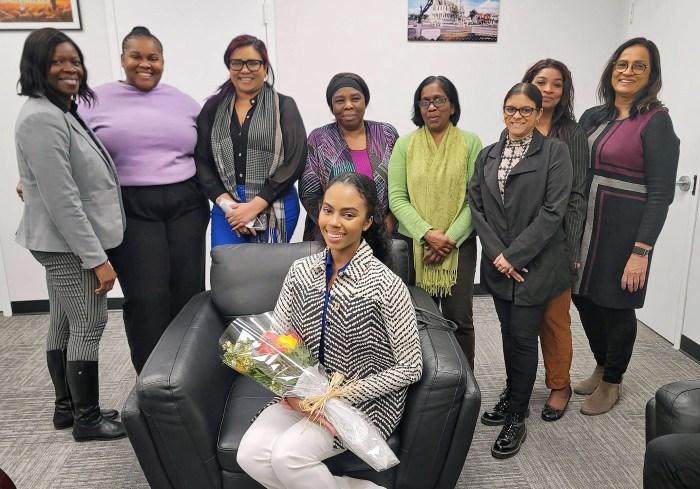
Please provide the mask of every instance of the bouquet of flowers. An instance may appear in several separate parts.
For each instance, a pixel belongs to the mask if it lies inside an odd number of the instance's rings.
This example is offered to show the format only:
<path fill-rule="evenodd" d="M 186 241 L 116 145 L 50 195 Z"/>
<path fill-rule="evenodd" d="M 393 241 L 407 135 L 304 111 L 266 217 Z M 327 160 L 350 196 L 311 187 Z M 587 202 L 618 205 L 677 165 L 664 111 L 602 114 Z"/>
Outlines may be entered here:
<path fill-rule="evenodd" d="M 385 470 L 396 465 L 399 461 L 369 418 L 361 411 L 342 398 L 354 391 L 354 381 L 345 382 L 344 376 L 337 372 L 329 379 L 324 367 L 317 361 L 296 333 L 281 326 L 270 312 L 258 315 L 245 316 L 234 319 L 220 339 L 224 363 L 238 372 L 250 377 L 277 395 L 283 397 L 298 397 L 304 399 L 301 405 L 304 410 L 324 417 L 332 424 L 344 446 L 350 450 L 377 471 Z"/>

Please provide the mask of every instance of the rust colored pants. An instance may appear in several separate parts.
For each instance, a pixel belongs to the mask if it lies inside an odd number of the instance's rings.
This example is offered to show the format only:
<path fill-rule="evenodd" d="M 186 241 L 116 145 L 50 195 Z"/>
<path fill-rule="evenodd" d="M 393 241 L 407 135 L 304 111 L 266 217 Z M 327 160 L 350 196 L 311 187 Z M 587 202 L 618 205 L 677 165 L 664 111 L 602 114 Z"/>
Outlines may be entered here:
<path fill-rule="evenodd" d="M 571 382 L 569 374 L 573 355 L 570 311 L 571 297 L 571 289 L 567 289 L 560 295 L 550 301 L 546 306 L 540 323 L 540 340 L 546 375 L 546 386 L 550 389 L 561 389 L 569 386 Z"/>

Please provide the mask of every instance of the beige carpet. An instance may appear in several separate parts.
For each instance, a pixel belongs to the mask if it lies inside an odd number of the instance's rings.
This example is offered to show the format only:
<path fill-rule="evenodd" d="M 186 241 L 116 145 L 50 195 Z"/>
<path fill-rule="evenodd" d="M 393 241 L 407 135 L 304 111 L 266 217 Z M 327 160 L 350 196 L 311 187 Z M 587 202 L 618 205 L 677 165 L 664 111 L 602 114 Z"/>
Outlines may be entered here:
<path fill-rule="evenodd" d="M 567 416 L 555 423 L 546 423 L 538 417 L 548 392 L 544 385 L 544 373 L 541 365 L 532 400 L 533 413 L 528 422 L 529 436 L 520 454 L 512 459 L 502 461 L 491 458 L 490 447 L 500 428 L 478 424 L 472 446 L 459 483 L 458 488 L 548 489 L 571 488 L 640 488 L 644 449 L 644 405 L 658 387 L 669 381 L 700 378 L 700 366 L 672 348 L 667 342 L 644 326 L 640 326 L 634 356 L 625 380 L 625 392 L 619 405 L 609 414 L 592 418 L 581 415 L 578 410 L 584 398 L 574 395 Z M 16 316 L 11 318 L 0 317 L 0 467 L 11 476 L 19 489 L 97 489 L 148 488 L 147 484 L 128 441 L 74 443 L 69 430 L 55 431 L 51 424 L 53 391 L 45 365 L 44 345 L 48 316 Z M 504 379 L 499 328 L 490 297 L 475 298 L 475 320 L 477 331 L 476 376 L 482 391 L 484 406 L 492 405 L 503 387 Z M 112 312 L 101 346 L 101 402 L 104 407 L 121 407 L 136 379 L 130 363 L 120 312 Z M 574 380 L 587 376 L 594 363 L 574 309 L 574 361 L 571 374 Z"/>

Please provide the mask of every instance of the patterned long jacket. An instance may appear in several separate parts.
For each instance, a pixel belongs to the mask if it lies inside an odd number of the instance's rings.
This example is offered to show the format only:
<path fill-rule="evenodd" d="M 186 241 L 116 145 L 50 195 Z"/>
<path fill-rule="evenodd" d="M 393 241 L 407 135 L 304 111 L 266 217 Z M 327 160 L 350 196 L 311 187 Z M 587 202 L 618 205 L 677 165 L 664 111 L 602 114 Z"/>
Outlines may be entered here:
<path fill-rule="evenodd" d="M 364 240 L 346 268 L 339 273 L 331 286 L 327 309 L 324 343 L 324 366 L 331 371 L 338 371 L 350 378 L 357 375 L 360 380 L 359 387 L 348 400 L 367 415 L 386 438 L 394 431 L 402 416 L 408 386 L 420 378 L 422 370 L 422 358 L 415 313 L 407 287 L 399 278 L 374 256 L 370 247 Z M 274 312 L 281 324 L 295 330 L 318 359 L 323 312 L 326 290 L 326 250 L 294 262 L 286 278 Z"/>

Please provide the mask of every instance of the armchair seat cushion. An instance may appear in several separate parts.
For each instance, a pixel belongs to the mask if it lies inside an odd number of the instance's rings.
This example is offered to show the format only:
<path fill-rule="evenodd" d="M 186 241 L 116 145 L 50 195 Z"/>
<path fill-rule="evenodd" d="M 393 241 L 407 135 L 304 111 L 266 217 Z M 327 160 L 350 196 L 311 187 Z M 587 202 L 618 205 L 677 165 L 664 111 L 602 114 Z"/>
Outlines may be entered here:
<path fill-rule="evenodd" d="M 217 458 L 222 469 L 231 472 L 244 472 L 237 462 L 237 451 L 243 436 L 249 427 L 254 416 L 272 399 L 273 395 L 266 389 L 249 378 L 239 375 L 231 387 L 220 430 L 217 448 Z M 328 460 L 328 465 L 333 473 L 350 475 L 356 473 L 372 470 L 368 465 L 351 452 L 347 451 Z M 398 433 L 394 433 L 389 437 L 388 443 L 391 449 L 397 454 L 400 446 Z"/>

